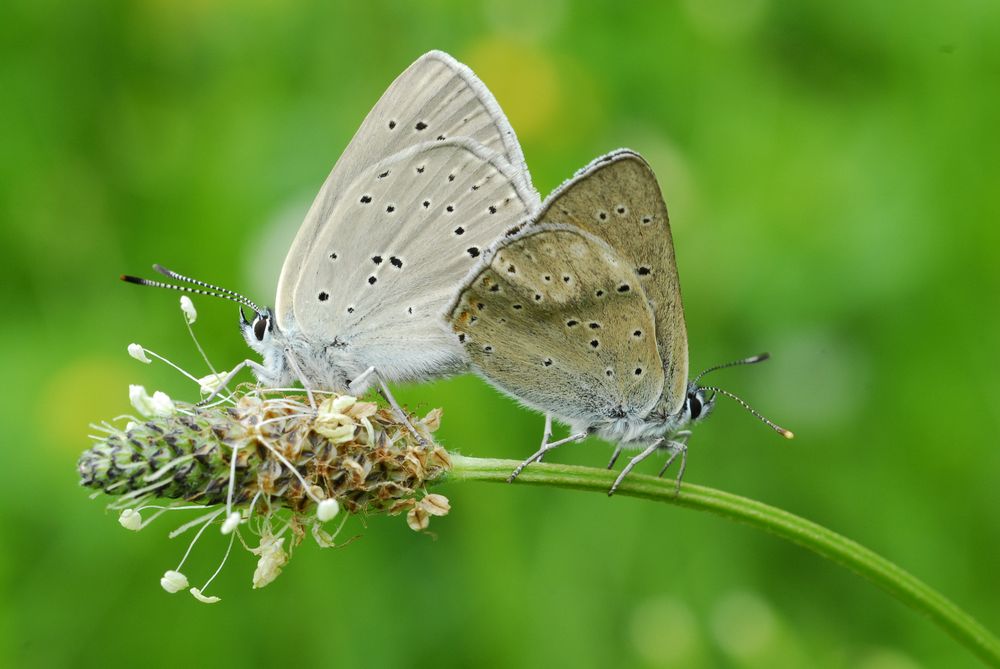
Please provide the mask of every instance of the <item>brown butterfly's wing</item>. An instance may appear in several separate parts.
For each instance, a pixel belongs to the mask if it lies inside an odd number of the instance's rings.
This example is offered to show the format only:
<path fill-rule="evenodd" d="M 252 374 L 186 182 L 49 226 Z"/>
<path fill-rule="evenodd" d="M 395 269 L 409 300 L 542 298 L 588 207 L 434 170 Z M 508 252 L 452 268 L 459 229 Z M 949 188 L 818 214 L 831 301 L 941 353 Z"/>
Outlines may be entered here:
<path fill-rule="evenodd" d="M 654 335 L 653 314 L 630 260 L 624 260 L 605 242 L 581 230 L 562 226 L 539 226 L 500 245 L 479 272 L 471 276 L 447 316 L 475 367 L 493 384 L 534 408 L 557 416 L 573 424 L 591 425 L 603 419 L 647 416 L 662 394 L 663 375 Z"/>
<path fill-rule="evenodd" d="M 630 150 L 620 150 L 597 159 L 579 172 L 548 197 L 531 225 L 572 225 L 604 240 L 637 276 L 639 284 L 649 301 L 654 317 L 657 344 L 665 378 L 660 409 L 672 414 L 680 410 L 684 401 L 688 376 L 688 346 L 681 295 L 667 210 L 655 174 L 643 158 Z"/>

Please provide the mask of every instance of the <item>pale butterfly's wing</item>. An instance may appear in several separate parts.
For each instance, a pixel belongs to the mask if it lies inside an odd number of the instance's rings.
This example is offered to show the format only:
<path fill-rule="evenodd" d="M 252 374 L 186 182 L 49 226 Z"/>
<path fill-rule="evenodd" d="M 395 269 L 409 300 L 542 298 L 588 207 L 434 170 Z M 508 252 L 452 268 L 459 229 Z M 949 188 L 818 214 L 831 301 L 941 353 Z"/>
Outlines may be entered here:
<path fill-rule="evenodd" d="M 501 242 L 478 274 L 470 276 L 449 313 L 449 321 L 476 367 L 492 383 L 532 407 L 575 423 L 592 424 L 602 419 L 643 418 L 652 410 L 662 391 L 664 377 L 654 337 L 653 314 L 631 265 L 603 241 L 583 231 L 565 226 L 542 226 Z"/>
<path fill-rule="evenodd" d="M 378 231 L 357 226 L 349 219 L 337 217 L 335 210 L 351 184 L 374 165 L 397 153 L 427 141 L 444 141 L 450 138 L 465 137 L 502 156 L 510 166 L 505 175 L 523 195 L 537 199 L 514 132 L 493 96 L 471 70 L 443 52 L 431 51 L 420 57 L 392 83 L 370 112 L 328 176 L 305 218 L 285 260 L 279 280 L 275 308 L 278 327 L 286 331 L 292 321 L 303 322 L 312 304 L 297 304 L 296 297 L 301 294 L 300 281 L 324 253 L 312 251 L 314 245 L 334 236 L 346 247 L 378 236 Z M 333 327 L 330 338 L 335 335 L 339 320 L 323 322 Z M 497 236 L 505 223 L 493 218 Z M 420 276 L 413 272 L 409 280 L 419 282 Z M 460 274 L 452 278 L 456 283 L 462 278 Z"/>
<path fill-rule="evenodd" d="M 415 379 L 455 372 L 463 360 L 462 349 L 443 321 L 443 312 L 463 279 L 493 241 L 538 207 L 534 193 L 523 187 L 506 159 L 471 140 L 458 138 L 427 142 L 407 149 L 360 171 L 354 182 L 342 190 L 329 215 L 333 223 L 320 230 L 309 256 L 303 260 L 293 297 L 297 327 L 307 335 L 349 347 L 353 358 L 378 367 L 385 378 L 393 380 Z"/>
<path fill-rule="evenodd" d="M 588 232 L 606 241 L 627 266 L 635 273 L 654 314 L 656 341 L 661 357 L 665 381 L 659 410 L 671 415 L 682 409 L 688 380 L 688 343 L 679 283 L 667 210 L 655 174 L 643 158 L 634 152 L 622 149 L 597 159 L 581 170 L 546 199 L 531 225 L 567 224 Z"/>

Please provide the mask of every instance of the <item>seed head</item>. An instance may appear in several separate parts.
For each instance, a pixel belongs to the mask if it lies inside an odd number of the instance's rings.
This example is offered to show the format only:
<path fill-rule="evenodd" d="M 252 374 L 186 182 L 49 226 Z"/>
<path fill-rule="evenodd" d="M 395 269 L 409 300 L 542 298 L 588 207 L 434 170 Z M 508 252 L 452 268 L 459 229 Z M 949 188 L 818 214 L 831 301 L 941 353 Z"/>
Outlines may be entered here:
<path fill-rule="evenodd" d="M 99 427 L 105 435 L 79 458 L 78 469 L 82 484 L 116 497 L 109 506 L 120 511 L 119 521 L 126 529 L 139 530 L 163 513 L 201 508 L 203 515 L 183 524 L 172 536 L 200 527 L 184 559 L 211 523 L 259 557 L 252 585 L 259 589 L 277 578 L 294 548 L 310 533 L 321 546 L 334 546 L 338 530 L 353 514 L 406 513 L 408 526 L 416 530 L 426 530 L 430 516 L 446 515 L 450 507 L 447 497 L 424 493 L 427 486 L 446 474 L 452 465 L 448 453 L 432 441 L 431 432 L 440 423 L 440 411 L 432 411 L 424 421 L 408 415 L 409 426 L 388 409 L 348 396 L 326 395 L 315 409 L 300 395 L 238 388 L 230 403 L 204 407 L 174 400 L 159 392 L 150 397 L 142 386 L 131 386 L 130 396 L 145 420 L 130 419 L 123 429 L 107 423 Z M 180 566 L 163 574 L 161 586 L 170 593 L 190 588 Z M 212 604 L 219 599 L 203 594 L 207 585 L 189 590 L 198 600 Z M 338 515 L 344 516 L 339 526 L 328 532 L 322 526 Z M 144 521 L 141 513 L 148 508 L 159 509 Z"/>

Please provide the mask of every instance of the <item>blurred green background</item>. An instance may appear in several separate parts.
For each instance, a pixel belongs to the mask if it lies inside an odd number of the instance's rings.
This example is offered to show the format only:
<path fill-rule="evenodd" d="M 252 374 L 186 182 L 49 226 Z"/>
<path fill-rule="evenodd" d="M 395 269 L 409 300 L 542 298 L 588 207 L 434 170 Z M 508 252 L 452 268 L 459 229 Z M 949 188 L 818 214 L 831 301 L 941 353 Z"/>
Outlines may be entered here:
<path fill-rule="evenodd" d="M 671 212 L 695 369 L 768 349 L 775 360 L 758 368 L 723 371 L 714 379 L 799 435 L 786 443 L 725 399 L 692 439 L 687 480 L 754 497 L 830 526 L 895 560 L 1000 631 L 998 484 L 1000 411 L 1000 4 L 993 2 L 784 3 L 773 0 L 691 0 L 675 3 L 496 1 L 492 2 L 346 3 L 215 0 L 65 3 L 7 0 L 0 9 L 0 265 L 6 323 L 0 330 L 4 443 L 0 468 L 0 665 L 10 667 L 250 666 L 443 667 L 973 667 L 977 663 L 938 629 L 846 571 L 775 538 L 705 515 L 625 498 L 483 484 L 447 485 L 454 511 L 433 524 L 437 540 L 412 533 L 398 517 L 348 525 L 364 538 L 343 550 L 323 551 L 306 541 L 278 581 L 251 592 L 252 557 L 237 552 L 211 590 L 224 600 L 213 607 L 161 591 L 157 580 L 184 552 L 163 523 L 131 535 L 77 484 L 75 465 L 92 421 L 126 412 L 129 382 L 193 398 L 192 389 L 164 365 L 142 366 L 124 353 L 134 340 L 201 373 L 173 295 L 119 284 L 120 272 L 146 274 L 154 261 L 272 302 L 278 265 L 312 197 L 368 109 L 394 77 L 423 51 L 443 48 L 470 65 L 493 90 L 519 134 L 536 185 L 543 195 L 596 155 L 624 145 L 642 152 L 657 171 Z M 442 442 L 467 454 L 519 458 L 535 449 L 543 421 L 469 376 L 398 392 L 414 408 L 445 407 Z M 246 356 L 232 305 L 202 298 L 197 330 L 217 365 L 227 367 Z M 195 582 L 212 571 L 225 546 L 214 533 L 199 545 L 186 570 Z M 595 441 L 561 450 L 555 460 L 604 465 L 611 448 Z"/>

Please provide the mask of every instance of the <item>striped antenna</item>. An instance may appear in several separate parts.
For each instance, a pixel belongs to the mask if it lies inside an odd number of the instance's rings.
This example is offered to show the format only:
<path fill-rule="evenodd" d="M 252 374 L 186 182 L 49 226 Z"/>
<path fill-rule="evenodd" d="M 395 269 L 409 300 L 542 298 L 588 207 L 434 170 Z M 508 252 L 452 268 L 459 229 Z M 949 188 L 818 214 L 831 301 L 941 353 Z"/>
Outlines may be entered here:
<path fill-rule="evenodd" d="M 714 366 L 704 370 L 697 375 L 692 382 L 696 385 L 701 378 L 707 374 L 722 369 L 732 367 L 759 363 L 768 360 L 770 355 L 766 352 L 746 358 Z"/>
<path fill-rule="evenodd" d="M 702 389 L 722 394 L 734 400 L 750 413 L 787 439 L 794 439 L 794 433 L 776 424 L 765 417 L 752 407 L 744 400 L 732 393 L 717 387 L 703 386 Z"/>
<path fill-rule="evenodd" d="M 197 288 L 146 279 L 129 275 L 121 275 L 121 280 L 133 284 L 174 290 L 182 292 L 216 297 L 233 301 L 253 309 L 255 313 L 262 314 L 263 310 L 248 298 L 234 291 L 176 273 L 156 263 L 153 267 L 156 271 L 172 279 L 193 284 L 202 288 Z"/>

